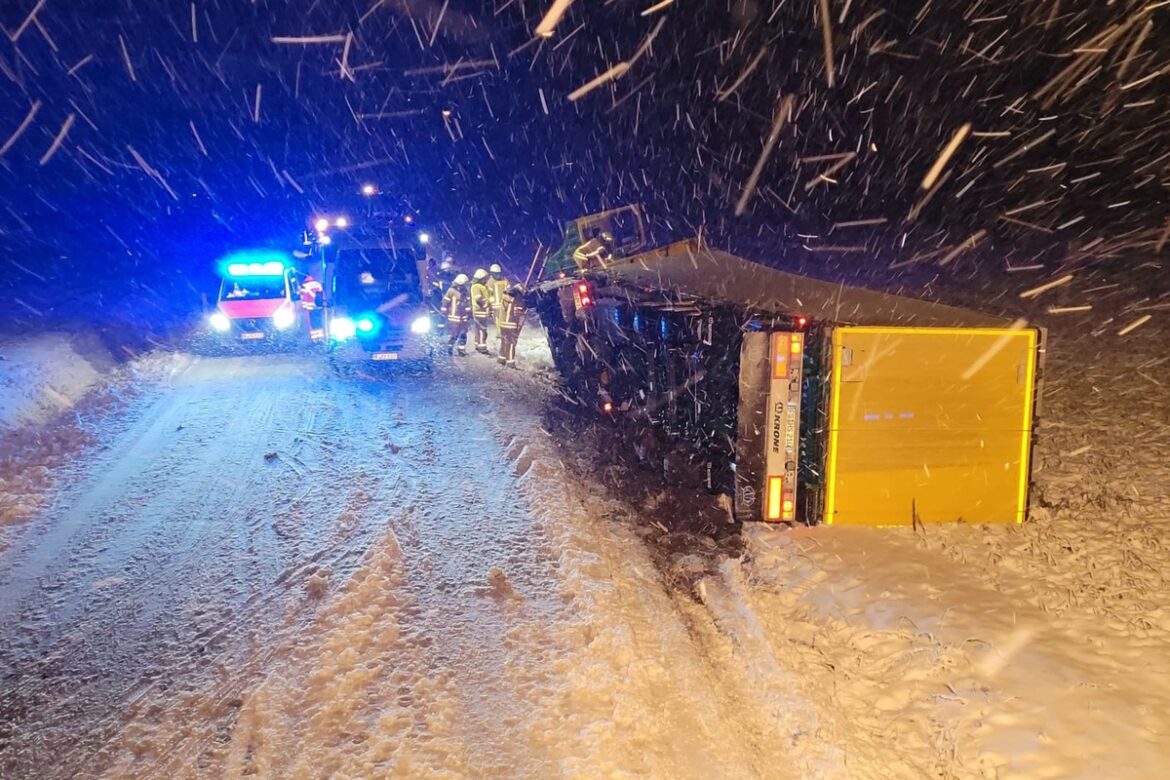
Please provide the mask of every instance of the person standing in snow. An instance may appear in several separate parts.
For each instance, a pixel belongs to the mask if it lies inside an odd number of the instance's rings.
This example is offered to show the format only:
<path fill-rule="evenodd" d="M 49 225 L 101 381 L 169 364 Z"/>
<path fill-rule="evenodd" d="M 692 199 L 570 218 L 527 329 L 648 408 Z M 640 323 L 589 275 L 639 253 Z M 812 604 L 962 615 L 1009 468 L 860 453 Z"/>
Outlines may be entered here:
<path fill-rule="evenodd" d="M 490 276 L 487 282 L 492 314 L 498 330 L 500 326 L 501 314 L 503 299 L 509 288 L 508 282 L 503 276 L 503 272 L 500 264 L 493 264 L 488 268 Z"/>
<path fill-rule="evenodd" d="M 471 301 L 471 310 L 475 328 L 475 350 L 482 354 L 489 354 L 488 345 L 488 328 L 492 315 L 488 283 L 488 272 L 481 268 L 475 271 L 470 291 Z"/>
<path fill-rule="evenodd" d="M 442 260 L 434 274 L 430 279 L 430 294 L 436 309 L 441 309 L 444 296 L 446 292 L 450 287 L 456 274 L 452 258 L 447 254 Z"/>
<path fill-rule="evenodd" d="M 442 301 L 442 310 L 447 319 L 448 337 L 448 354 L 456 353 L 461 356 L 465 356 L 467 339 L 468 325 L 471 309 L 470 294 L 467 287 L 469 280 L 465 274 L 458 274 L 454 279 L 444 295 Z"/>
<path fill-rule="evenodd" d="M 498 361 L 502 365 L 506 365 L 513 368 L 517 367 L 516 354 L 518 339 L 525 321 L 526 313 L 525 291 L 523 285 L 515 284 L 503 294 L 499 324 L 501 346 Z"/>

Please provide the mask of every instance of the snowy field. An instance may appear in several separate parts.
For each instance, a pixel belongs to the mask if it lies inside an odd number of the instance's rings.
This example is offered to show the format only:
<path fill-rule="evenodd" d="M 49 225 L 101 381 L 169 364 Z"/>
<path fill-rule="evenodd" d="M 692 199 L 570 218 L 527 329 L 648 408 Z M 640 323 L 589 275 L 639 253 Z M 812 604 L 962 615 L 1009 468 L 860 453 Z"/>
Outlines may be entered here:
<path fill-rule="evenodd" d="M 545 423 L 553 376 L 536 327 L 528 329 L 517 373 L 478 357 L 439 366 L 433 376 L 337 375 L 307 354 L 211 358 L 153 355 L 112 371 L 98 360 L 66 404 L 44 405 L 35 387 L 67 384 L 40 368 L 7 408 L 42 409 L 6 432 L 1 488 L 24 508 L 6 518 L 0 564 L 0 777 L 268 777 L 841 777 L 1153 777 L 1170 761 L 1170 686 L 1162 674 L 1170 626 L 1165 579 L 1170 560 L 1162 533 L 1170 512 L 1166 331 L 1120 340 L 1073 325 L 1052 330 L 1033 519 L 1023 527 L 930 526 L 924 530 L 751 527 L 714 536 L 663 529 L 687 526 L 677 503 L 637 506 L 604 487 L 605 450 L 579 445 Z M 45 345 L 16 345 L 8 354 L 45 355 Z M 12 359 L 7 378 L 31 363 Z"/>

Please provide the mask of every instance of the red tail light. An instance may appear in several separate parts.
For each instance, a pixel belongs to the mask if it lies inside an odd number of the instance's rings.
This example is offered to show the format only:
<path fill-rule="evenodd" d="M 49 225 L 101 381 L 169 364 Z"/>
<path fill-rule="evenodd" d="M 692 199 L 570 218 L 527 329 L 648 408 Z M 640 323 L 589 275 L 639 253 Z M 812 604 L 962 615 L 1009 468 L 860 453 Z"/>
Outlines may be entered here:
<path fill-rule="evenodd" d="M 593 305 L 591 294 L 591 289 L 589 284 L 585 282 L 579 282 L 576 286 L 576 291 L 575 298 L 577 299 L 579 307 L 588 307 Z"/>

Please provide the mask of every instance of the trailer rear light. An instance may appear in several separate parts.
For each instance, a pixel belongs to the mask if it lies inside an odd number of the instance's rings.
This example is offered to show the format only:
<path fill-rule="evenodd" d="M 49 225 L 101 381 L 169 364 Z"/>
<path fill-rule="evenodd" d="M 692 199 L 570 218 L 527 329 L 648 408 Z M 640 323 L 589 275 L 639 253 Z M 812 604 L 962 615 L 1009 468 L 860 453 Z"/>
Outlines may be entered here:
<path fill-rule="evenodd" d="M 605 413 L 611 413 L 613 409 L 613 403 L 608 401 L 603 404 L 602 408 Z"/>
<path fill-rule="evenodd" d="M 797 318 L 797 326 L 800 328 L 804 328 L 807 324 L 807 319 L 802 316 Z"/>
<path fill-rule="evenodd" d="M 793 354 L 799 354 L 802 350 L 802 343 L 799 335 L 793 333 L 790 344 L 790 352 Z"/>
<path fill-rule="evenodd" d="M 772 333 L 772 378 L 783 378 L 787 376 L 788 370 L 788 350 L 784 343 L 787 339 L 787 334 L 781 333 Z"/>
<path fill-rule="evenodd" d="M 795 512 L 794 491 L 790 490 L 783 491 L 782 512 L 782 519 L 786 521 L 790 521 L 795 519 Z"/>
<path fill-rule="evenodd" d="M 578 284 L 578 290 L 583 294 L 587 294 L 589 290 L 588 284 L 583 282 Z"/>
<path fill-rule="evenodd" d="M 766 518 L 769 520 L 781 520 L 783 513 L 783 497 L 785 492 L 783 489 L 783 476 L 769 476 L 768 481 L 768 485 L 766 511 Z"/>

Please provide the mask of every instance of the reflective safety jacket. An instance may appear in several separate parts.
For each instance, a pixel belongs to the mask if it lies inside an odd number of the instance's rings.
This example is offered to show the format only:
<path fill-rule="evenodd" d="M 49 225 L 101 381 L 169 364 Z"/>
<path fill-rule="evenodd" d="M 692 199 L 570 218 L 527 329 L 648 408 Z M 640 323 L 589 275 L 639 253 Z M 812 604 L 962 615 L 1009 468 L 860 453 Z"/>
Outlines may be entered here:
<path fill-rule="evenodd" d="M 306 276 L 300 287 L 299 294 L 302 307 L 306 309 L 315 309 L 318 296 L 323 294 L 323 286 L 311 276 Z"/>
<path fill-rule="evenodd" d="M 503 302 L 503 298 L 509 287 L 507 280 L 501 277 L 491 277 L 486 282 L 488 289 L 491 308 L 494 312 L 498 313 L 502 306 Z"/>
<path fill-rule="evenodd" d="M 442 311 L 450 322 L 467 322 L 471 308 L 471 300 L 466 288 L 453 285 L 444 294 L 442 305 Z"/>
<path fill-rule="evenodd" d="M 572 258 L 578 269 L 587 270 L 608 265 L 611 260 L 611 253 L 606 243 L 599 238 L 595 237 L 584 243 L 574 251 Z"/>
<path fill-rule="evenodd" d="M 524 295 L 514 295 L 510 292 L 505 292 L 503 296 L 499 326 L 501 330 L 514 331 L 519 331 L 525 322 L 526 310 Z"/>
<path fill-rule="evenodd" d="M 491 315 L 490 295 L 488 285 L 482 282 L 473 282 L 470 289 L 470 298 L 472 314 L 476 317 L 485 317 Z"/>

